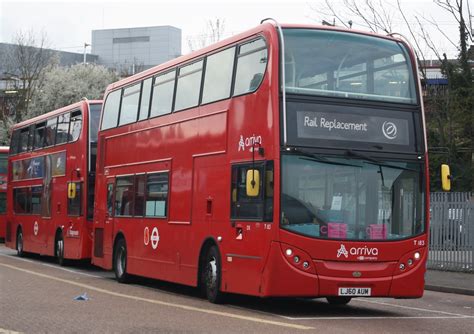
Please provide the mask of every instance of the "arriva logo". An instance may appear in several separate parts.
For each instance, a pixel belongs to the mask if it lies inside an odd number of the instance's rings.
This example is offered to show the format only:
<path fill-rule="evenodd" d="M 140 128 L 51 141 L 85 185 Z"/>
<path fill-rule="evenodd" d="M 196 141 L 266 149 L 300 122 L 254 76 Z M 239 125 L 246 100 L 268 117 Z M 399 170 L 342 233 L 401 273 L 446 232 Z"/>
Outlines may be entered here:
<path fill-rule="evenodd" d="M 343 244 L 341 244 L 340 248 L 337 252 L 337 258 L 338 258 L 342 255 L 343 255 L 347 258 L 348 256 L 348 252 Z"/>
<path fill-rule="evenodd" d="M 349 254 L 355 256 L 378 256 L 379 250 L 378 252 L 378 248 L 370 248 L 366 246 L 362 247 L 351 247 L 348 252 L 344 244 L 341 244 L 341 245 L 337 252 L 337 258 L 341 257 L 343 254 L 345 258 L 349 258 L 348 257 Z"/>

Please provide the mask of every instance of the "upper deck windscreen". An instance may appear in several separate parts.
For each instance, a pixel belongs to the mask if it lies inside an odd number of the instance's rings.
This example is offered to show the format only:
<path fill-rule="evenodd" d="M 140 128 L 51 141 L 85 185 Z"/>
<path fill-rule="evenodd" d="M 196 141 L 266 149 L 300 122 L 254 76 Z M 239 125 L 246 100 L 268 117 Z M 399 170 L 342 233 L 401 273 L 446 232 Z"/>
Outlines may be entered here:
<path fill-rule="evenodd" d="M 285 85 L 287 93 L 324 96 L 414 104 L 417 103 L 413 69 L 406 49 L 402 44 L 386 39 L 359 34 L 334 31 L 307 29 L 284 29 L 283 33 L 285 45 Z"/>

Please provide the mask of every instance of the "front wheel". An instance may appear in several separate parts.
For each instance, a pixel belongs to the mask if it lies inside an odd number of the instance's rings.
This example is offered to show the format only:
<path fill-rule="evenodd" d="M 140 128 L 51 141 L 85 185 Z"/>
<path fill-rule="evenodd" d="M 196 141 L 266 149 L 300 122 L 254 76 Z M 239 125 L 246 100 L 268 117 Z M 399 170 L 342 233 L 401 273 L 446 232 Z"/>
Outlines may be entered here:
<path fill-rule="evenodd" d="M 117 241 L 115 246 L 114 253 L 114 270 L 117 281 L 121 283 L 127 283 L 130 281 L 130 277 L 127 271 L 127 250 L 125 240 L 122 238 Z"/>
<path fill-rule="evenodd" d="M 21 229 L 20 228 L 17 234 L 16 246 L 17 254 L 20 257 L 24 257 L 25 253 L 24 254 L 23 243 L 23 234 Z"/>
<path fill-rule="evenodd" d="M 338 297 L 332 296 L 334 297 L 326 297 L 327 300 L 329 304 L 334 305 L 346 305 L 351 301 L 351 297 Z"/>
<path fill-rule="evenodd" d="M 212 246 L 208 251 L 206 257 L 203 270 L 203 283 L 207 298 L 211 302 L 217 304 L 223 302 L 224 297 L 224 293 L 220 291 L 221 279 L 221 264 L 220 255 L 217 246 Z"/>

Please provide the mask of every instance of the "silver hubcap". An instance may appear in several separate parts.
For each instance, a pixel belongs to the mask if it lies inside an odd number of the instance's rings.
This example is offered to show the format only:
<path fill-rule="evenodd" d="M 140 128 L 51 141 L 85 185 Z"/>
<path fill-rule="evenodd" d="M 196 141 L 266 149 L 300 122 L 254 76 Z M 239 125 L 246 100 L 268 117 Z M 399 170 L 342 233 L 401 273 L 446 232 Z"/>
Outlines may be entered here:
<path fill-rule="evenodd" d="M 117 273 L 120 278 L 124 273 L 124 269 L 126 264 L 126 255 L 124 247 L 123 246 L 119 248 L 118 253 L 116 264 L 117 269 Z"/>
<path fill-rule="evenodd" d="M 58 258 L 63 257 L 64 251 L 64 241 L 61 239 L 57 241 L 57 256 Z"/>
<path fill-rule="evenodd" d="M 207 286 L 210 291 L 214 291 L 216 289 L 217 275 L 217 266 L 215 257 L 211 257 L 209 260 L 207 268 Z"/>
<path fill-rule="evenodd" d="M 17 243 L 17 249 L 20 254 L 23 250 L 23 246 L 22 233 L 19 233 Z"/>

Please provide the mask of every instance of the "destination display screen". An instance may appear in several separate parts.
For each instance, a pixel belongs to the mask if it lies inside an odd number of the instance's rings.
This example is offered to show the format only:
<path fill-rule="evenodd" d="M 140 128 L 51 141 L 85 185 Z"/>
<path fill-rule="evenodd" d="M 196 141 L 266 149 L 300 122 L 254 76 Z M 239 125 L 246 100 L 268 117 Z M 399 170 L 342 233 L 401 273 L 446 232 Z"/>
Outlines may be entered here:
<path fill-rule="evenodd" d="M 400 119 L 372 116 L 365 116 L 340 113 L 336 114 L 316 112 L 297 111 L 297 134 L 298 138 L 306 138 L 357 141 L 383 143 L 397 145 L 409 145 L 409 139 L 408 120 Z"/>
<path fill-rule="evenodd" d="M 338 146 L 350 148 L 359 148 L 364 145 L 373 150 L 374 146 L 378 148 L 399 151 L 416 150 L 414 116 L 413 112 L 398 111 L 346 106 L 329 105 L 294 102 L 288 102 L 287 110 L 288 144 L 292 145 L 313 147 Z"/>

